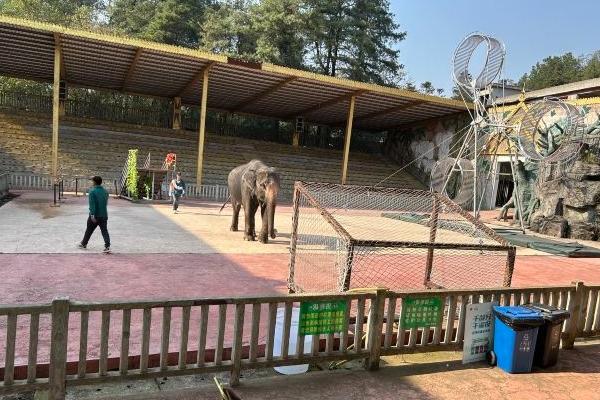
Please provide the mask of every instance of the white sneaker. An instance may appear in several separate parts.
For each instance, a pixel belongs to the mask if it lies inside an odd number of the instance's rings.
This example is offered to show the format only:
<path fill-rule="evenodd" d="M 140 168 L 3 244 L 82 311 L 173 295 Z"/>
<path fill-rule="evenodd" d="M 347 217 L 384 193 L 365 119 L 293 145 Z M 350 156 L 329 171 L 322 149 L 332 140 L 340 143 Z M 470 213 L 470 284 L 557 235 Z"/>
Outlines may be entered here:
<path fill-rule="evenodd" d="M 87 248 L 87 246 L 85 246 L 81 243 L 78 243 L 77 247 L 80 249 L 86 250 Z"/>
<path fill-rule="evenodd" d="M 108 254 L 112 253 L 111 252 L 110 248 L 109 247 L 105 247 L 103 251 L 103 253 Z"/>

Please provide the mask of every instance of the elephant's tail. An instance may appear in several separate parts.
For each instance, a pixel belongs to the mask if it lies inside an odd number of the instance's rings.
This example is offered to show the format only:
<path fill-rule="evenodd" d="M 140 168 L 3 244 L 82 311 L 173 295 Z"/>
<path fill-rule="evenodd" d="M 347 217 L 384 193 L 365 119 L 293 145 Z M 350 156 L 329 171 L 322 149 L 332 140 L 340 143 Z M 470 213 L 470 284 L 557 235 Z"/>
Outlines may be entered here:
<path fill-rule="evenodd" d="M 220 214 L 221 212 L 230 200 L 231 199 L 231 195 L 230 195 L 225 202 L 224 202 L 219 211 Z"/>

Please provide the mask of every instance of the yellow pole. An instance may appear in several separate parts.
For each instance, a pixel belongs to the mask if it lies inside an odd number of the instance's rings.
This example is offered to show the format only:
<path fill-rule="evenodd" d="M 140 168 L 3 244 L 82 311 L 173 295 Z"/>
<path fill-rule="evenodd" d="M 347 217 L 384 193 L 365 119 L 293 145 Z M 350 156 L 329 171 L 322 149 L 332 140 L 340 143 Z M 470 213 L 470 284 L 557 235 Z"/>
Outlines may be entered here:
<path fill-rule="evenodd" d="M 208 83 L 209 79 L 209 69 L 208 67 L 204 69 L 203 74 L 202 92 L 200 108 L 199 135 L 198 151 L 197 170 L 196 176 L 198 189 L 202 183 L 203 161 L 203 157 L 205 137 L 206 112 L 207 108 Z"/>
<path fill-rule="evenodd" d="M 350 99 L 349 111 L 348 112 L 346 128 L 344 146 L 344 153 L 342 171 L 342 179 L 341 183 L 346 185 L 347 177 L 347 171 L 349 154 L 351 139 L 353 121 L 354 111 L 356 96 L 352 96 Z"/>
<path fill-rule="evenodd" d="M 52 160 L 51 167 L 52 177 L 54 180 L 58 179 L 58 152 L 59 130 L 60 101 L 59 100 L 60 83 L 61 73 L 61 46 L 55 46 L 54 57 L 54 71 L 53 94 L 52 135 Z"/>

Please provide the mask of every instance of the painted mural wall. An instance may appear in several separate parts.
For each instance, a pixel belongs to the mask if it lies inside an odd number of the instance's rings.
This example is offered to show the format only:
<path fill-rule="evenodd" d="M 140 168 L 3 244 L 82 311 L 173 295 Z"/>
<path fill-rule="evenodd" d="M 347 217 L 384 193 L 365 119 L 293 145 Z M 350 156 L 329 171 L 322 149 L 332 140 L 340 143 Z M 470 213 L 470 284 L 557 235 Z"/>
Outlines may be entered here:
<path fill-rule="evenodd" d="M 453 155 L 450 150 L 461 146 L 458 140 L 470 122 L 470 117 L 466 112 L 442 118 L 429 120 L 424 122 L 400 128 L 389 133 L 385 151 L 387 156 L 402 166 L 406 166 L 406 170 L 425 185 L 429 185 L 431 172 L 435 164 L 439 160 Z"/>

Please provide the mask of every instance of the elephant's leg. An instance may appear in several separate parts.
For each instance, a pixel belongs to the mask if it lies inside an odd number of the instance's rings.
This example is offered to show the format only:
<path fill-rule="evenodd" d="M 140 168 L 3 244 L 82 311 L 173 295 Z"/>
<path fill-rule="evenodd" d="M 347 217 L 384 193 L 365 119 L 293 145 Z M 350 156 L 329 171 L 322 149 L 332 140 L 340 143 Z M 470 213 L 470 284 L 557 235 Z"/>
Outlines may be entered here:
<path fill-rule="evenodd" d="M 236 201 L 232 199 L 232 203 L 233 213 L 231 225 L 230 230 L 233 231 L 238 231 L 239 214 L 241 209 L 241 203 L 237 202 Z"/>
<path fill-rule="evenodd" d="M 246 207 L 244 207 L 245 217 L 245 230 L 244 239 L 249 241 L 253 241 L 256 239 L 255 230 L 255 215 L 257 208 L 256 202 L 249 201 Z"/>
<path fill-rule="evenodd" d="M 259 241 L 262 243 L 267 243 L 268 241 L 268 221 L 267 208 L 266 203 L 261 203 L 260 206 L 261 211 L 262 227 L 259 236 Z"/>

